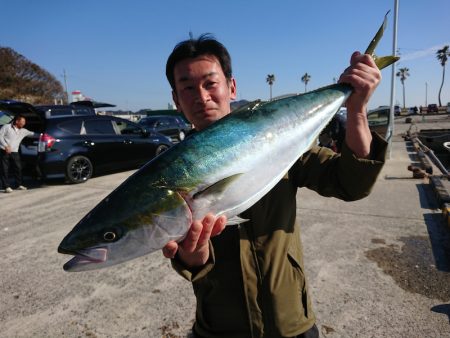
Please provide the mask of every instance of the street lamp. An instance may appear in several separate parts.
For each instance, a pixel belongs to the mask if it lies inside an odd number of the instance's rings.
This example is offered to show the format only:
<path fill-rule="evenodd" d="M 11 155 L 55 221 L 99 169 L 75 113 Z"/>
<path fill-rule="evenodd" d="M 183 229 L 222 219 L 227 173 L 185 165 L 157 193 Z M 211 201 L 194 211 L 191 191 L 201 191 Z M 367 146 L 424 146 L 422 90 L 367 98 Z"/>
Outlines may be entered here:
<path fill-rule="evenodd" d="M 389 146 L 388 147 L 388 158 L 391 159 L 391 154 L 392 140 L 394 133 L 394 119 L 395 111 L 394 113 L 395 89 L 396 64 L 394 62 L 391 67 L 392 67 L 391 82 L 391 86 L 390 109 L 390 123 L 389 127 L 390 131 L 390 137 L 388 141 Z M 397 33 L 399 2 L 399 0 L 394 0 L 394 19 L 393 40 L 392 53 L 395 57 L 397 54 Z"/>

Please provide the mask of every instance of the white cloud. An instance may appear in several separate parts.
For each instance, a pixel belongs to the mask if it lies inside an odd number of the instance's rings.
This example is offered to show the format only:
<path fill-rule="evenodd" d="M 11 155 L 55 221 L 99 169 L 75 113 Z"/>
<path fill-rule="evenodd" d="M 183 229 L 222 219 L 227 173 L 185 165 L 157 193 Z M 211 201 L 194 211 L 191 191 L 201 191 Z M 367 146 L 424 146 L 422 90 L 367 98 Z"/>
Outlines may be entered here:
<path fill-rule="evenodd" d="M 442 48 L 446 45 L 450 45 L 450 43 L 446 42 L 441 44 L 430 47 L 424 50 L 417 51 L 410 53 L 404 54 L 400 54 L 401 60 L 402 61 L 408 61 L 423 58 L 428 56 L 431 55 L 435 56 L 437 51 L 438 50 Z"/>

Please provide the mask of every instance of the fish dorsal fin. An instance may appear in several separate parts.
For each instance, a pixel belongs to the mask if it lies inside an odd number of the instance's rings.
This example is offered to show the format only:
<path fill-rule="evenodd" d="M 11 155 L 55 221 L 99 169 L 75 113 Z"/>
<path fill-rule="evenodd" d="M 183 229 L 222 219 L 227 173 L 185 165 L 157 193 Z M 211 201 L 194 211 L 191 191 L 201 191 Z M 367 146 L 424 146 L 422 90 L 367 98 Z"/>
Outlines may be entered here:
<path fill-rule="evenodd" d="M 226 188 L 226 187 L 243 174 L 239 173 L 225 178 L 219 181 L 218 181 L 202 190 L 194 194 L 193 197 L 194 200 L 207 195 L 212 195 L 221 194 Z"/>
<path fill-rule="evenodd" d="M 380 70 L 392 64 L 400 59 L 399 57 L 395 56 L 385 56 L 379 57 L 375 55 L 375 49 L 383 35 L 385 29 L 387 25 L 387 17 L 390 11 L 388 11 L 385 16 L 384 20 L 381 26 L 374 37 L 371 41 L 368 47 L 365 52 L 365 54 L 368 54 L 372 56 L 377 66 Z"/>

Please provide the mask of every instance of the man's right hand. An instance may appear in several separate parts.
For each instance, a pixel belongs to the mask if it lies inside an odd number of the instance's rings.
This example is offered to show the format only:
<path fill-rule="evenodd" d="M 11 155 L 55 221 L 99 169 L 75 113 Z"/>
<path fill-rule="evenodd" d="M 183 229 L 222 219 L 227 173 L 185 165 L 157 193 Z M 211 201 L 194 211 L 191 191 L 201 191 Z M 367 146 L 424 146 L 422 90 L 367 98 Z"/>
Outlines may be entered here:
<path fill-rule="evenodd" d="M 205 216 L 203 220 L 198 220 L 193 222 L 184 240 L 179 243 L 172 241 L 166 244 L 162 250 L 165 257 L 168 258 L 174 258 L 177 253 L 180 260 L 189 268 L 202 266 L 208 261 L 209 255 L 209 239 L 221 233 L 225 228 L 227 220 L 226 216 L 221 216 L 217 218 L 212 214 L 210 213 Z"/>
<path fill-rule="evenodd" d="M 8 155 L 9 154 L 11 153 L 11 149 L 10 146 L 5 146 L 5 151 Z"/>

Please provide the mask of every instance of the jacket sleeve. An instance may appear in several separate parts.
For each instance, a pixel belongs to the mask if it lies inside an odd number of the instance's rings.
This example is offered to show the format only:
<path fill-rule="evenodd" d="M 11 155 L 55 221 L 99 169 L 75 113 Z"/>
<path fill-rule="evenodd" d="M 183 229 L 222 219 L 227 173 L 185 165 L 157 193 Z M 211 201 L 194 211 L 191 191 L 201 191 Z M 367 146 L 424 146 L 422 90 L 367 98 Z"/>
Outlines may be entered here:
<path fill-rule="evenodd" d="M 387 147 L 387 142 L 376 133 L 372 133 L 373 138 L 371 148 L 370 159 L 365 159 L 357 158 L 344 142 L 341 154 L 337 154 L 327 148 L 321 147 L 314 147 L 302 156 L 291 169 L 289 175 L 294 178 L 294 183 L 299 187 L 306 187 L 315 191 L 323 196 L 334 197 L 347 201 L 357 200 L 366 197 L 370 192 L 385 162 L 385 158 Z"/>
<path fill-rule="evenodd" d="M 25 129 L 26 132 L 25 137 L 27 137 L 35 135 L 35 134 L 34 132 L 24 128 L 22 129 Z"/>
<path fill-rule="evenodd" d="M 189 268 L 184 265 L 177 255 L 171 260 L 171 264 L 175 271 L 184 278 L 189 281 L 194 282 L 203 277 L 214 267 L 215 262 L 215 258 L 214 251 L 211 241 L 209 241 L 209 250 L 210 254 L 207 262 L 203 266 L 195 268 Z"/>

